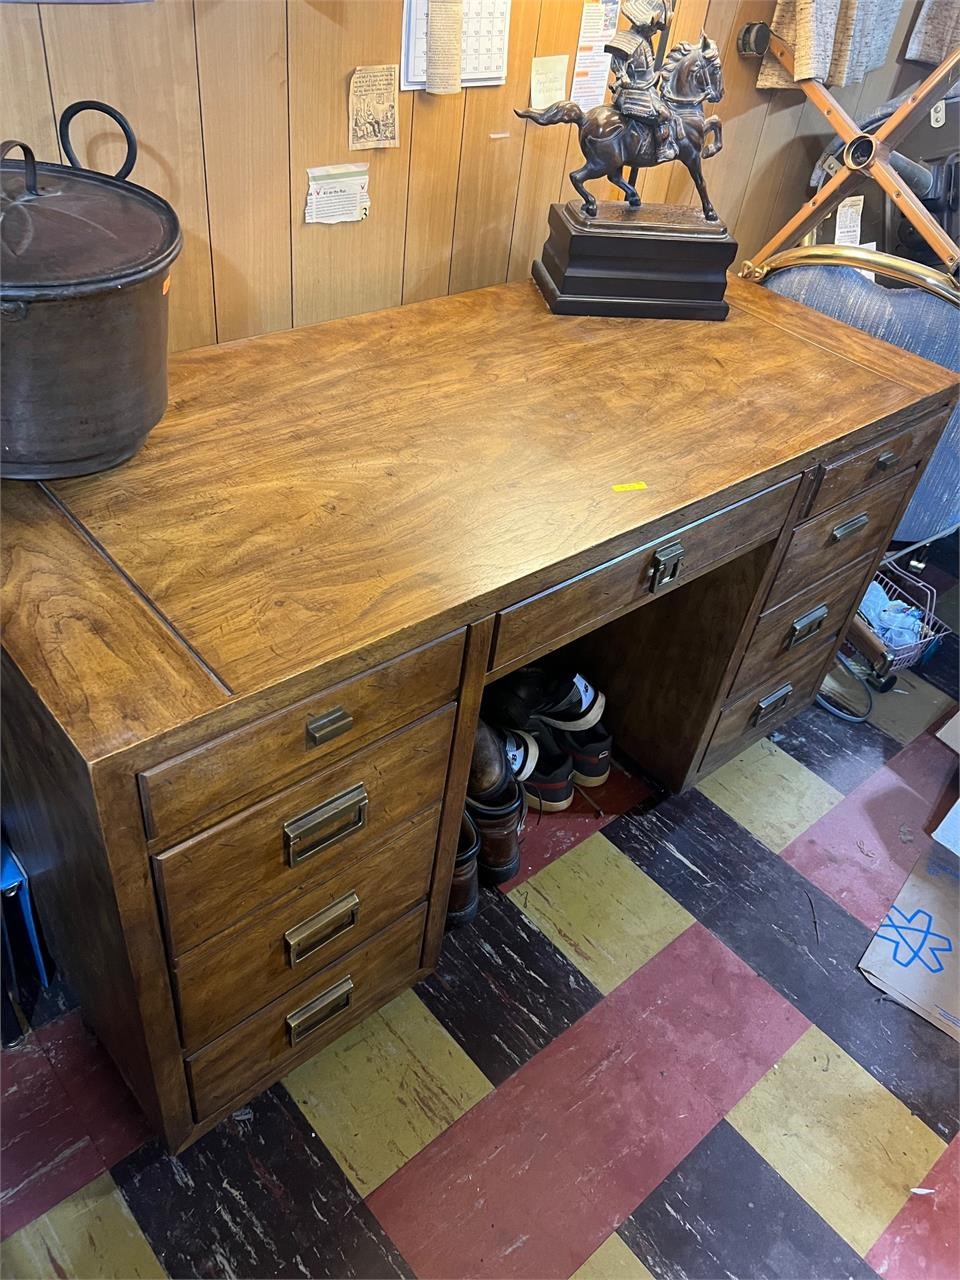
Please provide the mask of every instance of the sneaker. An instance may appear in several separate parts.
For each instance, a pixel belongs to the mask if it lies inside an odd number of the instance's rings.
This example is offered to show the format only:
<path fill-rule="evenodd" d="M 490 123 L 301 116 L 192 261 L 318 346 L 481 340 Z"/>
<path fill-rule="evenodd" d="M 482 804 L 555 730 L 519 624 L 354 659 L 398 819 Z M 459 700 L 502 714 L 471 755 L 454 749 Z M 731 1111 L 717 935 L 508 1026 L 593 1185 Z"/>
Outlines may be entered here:
<path fill-rule="evenodd" d="M 611 766 L 610 757 L 612 746 L 612 738 L 601 721 L 591 728 L 580 732 L 557 731 L 555 736 L 558 746 L 569 753 L 572 761 L 572 781 L 585 788 L 599 787 L 608 780 Z"/>
<path fill-rule="evenodd" d="M 495 723 L 514 730 L 534 729 L 541 723 L 556 729 L 576 732 L 593 728 L 601 718 L 605 704 L 605 697 L 580 675 L 557 674 L 539 666 L 528 666 L 499 681 L 488 690 L 484 702 L 484 715 Z"/>
<path fill-rule="evenodd" d="M 574 795 L 574 765 L 570 754 L 545 725 L 538 725 L 533 735 L 538 749 L 533 765 L 522 783 L 525 794 L 532 807 L 541 812 L 561 812 L 571 805 Z"/>

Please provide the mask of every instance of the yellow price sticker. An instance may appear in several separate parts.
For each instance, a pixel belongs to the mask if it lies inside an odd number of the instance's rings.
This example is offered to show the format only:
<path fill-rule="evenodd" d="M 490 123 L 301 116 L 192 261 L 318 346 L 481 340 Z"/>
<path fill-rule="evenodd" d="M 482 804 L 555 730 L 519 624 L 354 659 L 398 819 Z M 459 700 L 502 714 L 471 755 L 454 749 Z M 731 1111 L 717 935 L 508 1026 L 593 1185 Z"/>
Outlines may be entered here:
<path fill-rule="evenodd" d="M 614 484 L 612 488 L 614 492 L 621 492 L 647 490 L 647 484 L 641 481 L 628 483 L 618 484 Z"/>

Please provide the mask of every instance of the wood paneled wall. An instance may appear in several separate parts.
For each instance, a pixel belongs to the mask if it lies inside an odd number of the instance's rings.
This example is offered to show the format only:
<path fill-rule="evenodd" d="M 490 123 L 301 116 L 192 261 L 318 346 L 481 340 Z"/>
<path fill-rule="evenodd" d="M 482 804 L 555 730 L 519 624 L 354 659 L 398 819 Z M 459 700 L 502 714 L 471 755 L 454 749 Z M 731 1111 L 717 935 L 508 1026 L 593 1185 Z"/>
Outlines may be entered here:
<path fill-rule="evenodd" d="M 141 143 L 134 179 L 170 199 L 184 224 L 184 251 L 174 270 L 171 298 L 171 347 L 184 348 L 319 321 L 525 276 L 544 238 L 548 204 L 572 194 L 564 174 L 578 162 L 575 133 L 562 127 L 543 129 L 515 118 L 512 107 L 527 103 L 531 57 L 567 52 L 573 65 L 582 0 L 512 0 L 508 83 L 448 97 L 401 93 L 400 148 L 363 152 L 371 171 L 371 214 L 364 223 L 323 226 L 303 223 L 307 166 L 359 159 L 346 147 L 348 78 L 356 65 L 399 61 L 402 0 L 157 0 L 149 4 L 0 4 L 0 128 L 3 136 L 23 137 L 43 159 L 60 159 L 54 121 L 67 104 L 82 97 L 106 100 L 128 115 Z M 757 93 L 757 62 L 738 58 L 734 41 L 744 22 L 771 18 L 775 0 L 678 0 L 675 38 L 696 38 L 703 25 L 723 49 L 727 92 L 718 110 L 724 121 L 724 152 L 705 167 L 711 196 L 748 256 L 803 198 L 807 177 L 827 133 L 800 93 Z M 839 96 L 853 113 L 881 102 L 922 69 L 903 68 L 899 55 L 919 0 L 906 0 L 890 64 Z M 75 146 L 84 162 L 101 169 L 117 168 L 124 150 L 118 131 L 107 118 L 88 113 L 75 121 Z M 693 192 L 684 169 L 674 164 L 645 174 L 645 199 L 689 201 Z"/>

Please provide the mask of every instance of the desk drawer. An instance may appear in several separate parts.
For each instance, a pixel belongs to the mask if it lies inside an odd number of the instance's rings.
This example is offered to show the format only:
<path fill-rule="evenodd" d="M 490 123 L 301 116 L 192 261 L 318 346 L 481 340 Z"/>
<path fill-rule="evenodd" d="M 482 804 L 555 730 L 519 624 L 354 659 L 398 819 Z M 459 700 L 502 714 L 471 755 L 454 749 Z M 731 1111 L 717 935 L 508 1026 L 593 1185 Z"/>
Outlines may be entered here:
<path fill-rule="evenodd" d="M 398 825 L 440 801 L 444 787 L 454 716 L 451 706 L 400 732 L 153 859 L 171 951 L 175 956 L 207 939 L 251 911 L 300 886 L 323 883 L 345 865 L 352 865 L 395 834 Z"/>
<path fill-rule="evenodd" d="M 490 669 L 513 668 L 579 636 L 605 620 L 609 620 L 650 598 L 778 535 L 799 482 L 793 478 L 683 528 L 665 538 L 631 552 L 502 611 L 498 616 L 495 646 Z"/>
<path fill-rule="evenodd" d="M 354 751 L 456 698 L 460 679 L 464 633 L 459 631 L 345 682 L 320 691 L 272 715 L 162 763 L 138 775 L 148 836 L 165 843 L 250 804 L 251 799 L 262 796 Z"/>
<path fill-rule="evenodd" d="M 730 692 L 734 694 L 774 676 L 785 663 L 826 641 L 835 638 L 848 613 L 865 592 L 871 558 L 867 555 L 850 568 L 833 575 L 792 599 L 764 613 L 757 622 L 750 643 Z"/>
<path fill-rule="evenodd" d="M 721 714 L 699 772 L 705 774 L 717 767 L 752 743 L 766 735 L 809 703 L 820 686 L 828 656 L 832 650 L 832 640 L 784 665 L 777 674 L 740 699 L 727 706 Z"/>
<path fill-rule="evenodd" d="M 426 907 L 419 908 L 374 937 L 370 942 L 326 968 L 191 1057 L 186 1062 L 197 1121 L 201 1121 L 262 1083 L 269 1083 L 343 1033 L 415 978 L 419 966 Z"/>
<path fill-rule="evenodd" d="M 795 530 L 765 605 L 769 609 L 806 589 L 810 583 L 818 581 L 886 544 L 902 501 L 914 478 L 912 470 L 861 494 L 801 525 Z"/>
<path fill-rule="evenodd" d="M 932 447 L 943 421 L 941 416 L 934 422 L 918 423 L 890 438 L 824 465 L 821 470 L 819 483 L 809 513 L 811 517 L 827 510 L 847 499 L 889 478 L 911 469 L 925 459 Z"/>
<path fill-rule="evenodd" d="M 439 806 L 413 820 L 393 839 L 359 862 L 340 867 L 323 884 L 302 886 L 183 955 L 174 969 L 184 1047 L 194 1051 L 333 961 L 364 942 L 424 899 L 429 891 L 435 851 Z"/>

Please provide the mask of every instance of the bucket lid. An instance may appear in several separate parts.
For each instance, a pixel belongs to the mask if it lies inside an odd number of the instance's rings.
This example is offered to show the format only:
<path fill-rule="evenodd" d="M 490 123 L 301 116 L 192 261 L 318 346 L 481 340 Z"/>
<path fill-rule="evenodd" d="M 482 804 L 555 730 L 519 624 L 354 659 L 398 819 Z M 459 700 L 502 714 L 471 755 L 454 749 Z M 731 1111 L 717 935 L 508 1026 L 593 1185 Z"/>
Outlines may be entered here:
<path fill-rule="evenodd" d="M 24 160 L 0 159 L 0 293 L 4 299 L 34 299 L 79 296 L 129 284 L 157 273 L 171 263 L 181 248 L 181 232 L 176 213 L 164 199 L 140 186 L 98 172 L 51 163 L 36 163 L 29 148 L 21 143 L 3 143 L 2 153 L 20 146 Z"/>

